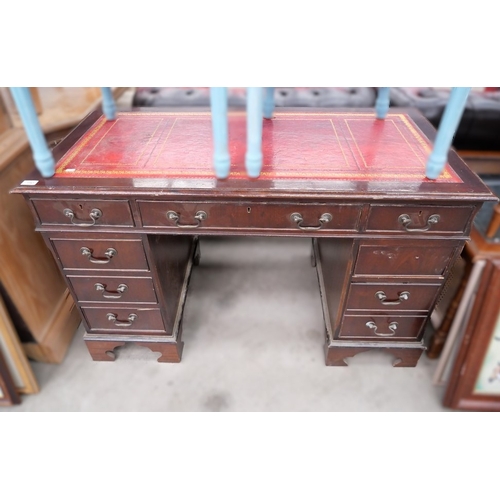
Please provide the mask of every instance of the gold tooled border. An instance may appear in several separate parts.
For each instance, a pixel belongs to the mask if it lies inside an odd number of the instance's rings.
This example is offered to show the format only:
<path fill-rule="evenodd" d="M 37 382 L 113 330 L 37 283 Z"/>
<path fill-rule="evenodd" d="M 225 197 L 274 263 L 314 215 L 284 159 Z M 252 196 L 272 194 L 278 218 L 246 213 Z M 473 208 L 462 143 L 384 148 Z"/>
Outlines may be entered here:
<path fill-rule="evenodd" d="M 108 121 L 103 115 L 88 133 L 74 145 L 67 154 L 58 162 L 55 173 L 69 177 L 74 175 L 73 172 L 65 172 L 66 168 L 71 162 L 94 137 Z M 275 112 L 273 118 L 279 119 L 288 118 L 292 116 L 299 116 L 306 119 L 313 116 L 325 119 L 329 117 L 333 126 L 332 117 L 342 116 L 359 117 L 373 117 L 373 113 L 359 113 L 309 112 L 305 111 L 300 113 L 280 112 Z M 86 176 L 107 177 L 105 176 L 117 177 L 121 175 L 127 176 L 133 174 L 140 177 L 154 174 L 158 177 L 158 170 L 143 170 L 139 172 L 132 170 L 114 170 L 110 172 L 102 169 L 98 170 L 85 170 Z M 178 116 L 211 116 L 211 112 L 165 112 L 118 112 L 116 116 Z M 386 118 L 395 117 L 400 118 L 407 128 L 428 155 L 431 151 L 429 144 L 409 121 L 407 115 L 399 113 L 389 113 Z M 425 176 L 414 174 L 398 174 L 390 172 L 386 174 L 379 173 L 375 175 L 367 174 L 351 173 L 348 179 L 356 179 L 363 178 L 368 179 L 401 178 L 426 180 Z M 451 168 L 448 163 L 440 177 L 443 182 L 449 179 L 462 182 L 460 178 Z M 276 175 L 272 173 L 262 172 L 260 176 L 279 179 L 304 177 L 304 174 L 294 174 L 290 171 L 286 174 Z M 327 175 L 316 174 L 315 178 L 337 179 L 346 174 L 336 174 L 331 172 Z M 168 177 L 184 177 L 189 176 L 188 172 L 169 170 Z M 229 111 L 229 116 L 246 116 L 245 111 Z M 192 177 L 204 177 L 200 170 L 199 176 L 193 175 Z M 335 127 L 333 127 L 338 141 L 340 143 Z M 240 174 L 232 172 L 229 176 L 236 175 Z M 345 154 L 341 146 L 342 153 L 345 159 Z M 274 165 L 264 165 L 269 168 Z M 353 138 L 358 148 L 357 141 Z M 449 170 L 453 172 L 453 176 Z"/>
<path fill-rule="evenodd" d="M 103 115 L 90 131 L 89 133 L 85 135 L 70 149 L 66 155 L 64 155 L 58 163 L 56 169 L 56 173 L 62 173 L 68 165 L 75 157 L 89 142 L 105 124 L 107 120 Z"/>

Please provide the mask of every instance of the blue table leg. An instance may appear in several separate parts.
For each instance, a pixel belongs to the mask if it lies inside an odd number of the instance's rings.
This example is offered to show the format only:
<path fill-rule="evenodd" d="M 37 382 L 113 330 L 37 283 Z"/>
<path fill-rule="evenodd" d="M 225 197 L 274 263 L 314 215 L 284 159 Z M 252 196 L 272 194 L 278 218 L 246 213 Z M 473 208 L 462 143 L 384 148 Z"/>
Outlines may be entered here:
<path fill-rule="evenodd" d="M 470 91 L 470 87 L 454 87 L 451 91 L 449 99 L 446 105 L 445 110 L 440 122 L 432 151 L 428 159 L 426 167 L 426 176 L 430 179 L 436 179 L 443 171 L 452 142 L 454 134 L 455 134 L 461 119 L 466 103 L 468 95 Z"/>
<path fill-rule="evenodd" d="M 50 177 L 54 175 L 55 171 L 55 162 L 52 154 L 48 147 L 44 134 L 39 123 L 34 104 L 28 87 L 11 87 L 10 90 L 22 121 L 33 153 L 33 156 L 36 167 L 43 177 Z"/>
<path fill-rule="evenodd" d="M 262 164 L 262 136 L 263 114 L 263 87 L 249 87 L 247 90 L 247 149 L 245 159 L 246 170 L 249 177 L 255 178 L 260 175 Z"/>
<path fill-rule="evenodd" d="M 390 87 L 379 87 L 377 97 L 375 105 L 376 113 L 376 117 L 379 119 L 384 119 L 386 116 L 389 109 L 390 101 Z"/>
<path fill-rule="evenodd" d="M 230 172 L 230 157 L 228 147 L 228 119 L 227 115 L 228 107 L 228 95 L 226 87 L 210 87 L 211 114 L 214 152 L 214 170 L 217 178 L 222 179 L 227 177 Z"/>
<path fill-rule="evenodd" d="M 263 110 L 264 114 L 264 118 L 269 119 L 271 119 L 273 114 L 275 104 L 274 101 L 274 92 L 275 88 L 270 87 L 266 87 L 265 89 L 264 102 Z"/>
<path fill-rule="evenodd" d="M 101 90 L 103 100 L 102 103 L 103 112 L 108 120 L 114 120 L 116 116 L 116 107 L 112 93 L 111 88 L 107 87 L 102 87 Z"/>

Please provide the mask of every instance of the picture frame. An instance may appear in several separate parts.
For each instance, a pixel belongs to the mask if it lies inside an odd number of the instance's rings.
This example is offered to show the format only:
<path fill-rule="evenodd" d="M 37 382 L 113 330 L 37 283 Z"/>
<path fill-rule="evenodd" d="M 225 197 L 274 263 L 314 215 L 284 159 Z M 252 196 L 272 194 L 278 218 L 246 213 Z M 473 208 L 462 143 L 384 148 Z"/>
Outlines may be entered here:
<path fill-rule="evenodd" d="M 446 384 L 450 377 L 450 373 L 453 366 L 472 311 L 473 306 L 475 302 L 483 271 L 487 261 L 484 259 L 480 259 L 473 263 L 470 273 L 458 306 L 456 310 L 443 348 L 433 378 L 433 384 L 437 386 L 442 386 Z"/>
<path fill-rule="evenodd" d="M 6 367 L 11 376 L 18 393 L 23 394 L 34 394 L 39 392 L 39 386 L 36 379 L 29 361 L 25 353 L 4 302 L 0 296 L 0 350 L 3 354 Z"/>
<path fill-rule="evenodd" d="M 444 406 L 459 410 L 482 411 L 500 411 L 500 258 L 487 261 L 481 277 L 481 281 L 450 376 L 443 402 Z"/>

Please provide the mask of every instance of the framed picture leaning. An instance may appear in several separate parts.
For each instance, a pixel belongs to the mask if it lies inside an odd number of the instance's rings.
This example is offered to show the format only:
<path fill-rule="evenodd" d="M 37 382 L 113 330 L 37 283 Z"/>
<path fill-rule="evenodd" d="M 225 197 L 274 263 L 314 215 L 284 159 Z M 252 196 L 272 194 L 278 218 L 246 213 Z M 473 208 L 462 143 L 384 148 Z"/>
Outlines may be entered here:
<path fill-rule="evenodd" d="M 471 313 L 457 354 L 443 402 L 445 406 L 456 409 L 476 411 L 500 411 L 500 258 L 487 261 Z"/>

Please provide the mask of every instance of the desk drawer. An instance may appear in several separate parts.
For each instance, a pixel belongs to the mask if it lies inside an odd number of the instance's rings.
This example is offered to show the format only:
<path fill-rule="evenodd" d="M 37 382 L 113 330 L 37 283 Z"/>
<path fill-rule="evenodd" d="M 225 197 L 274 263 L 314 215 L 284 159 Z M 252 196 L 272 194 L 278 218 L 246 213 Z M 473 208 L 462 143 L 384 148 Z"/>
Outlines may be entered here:
<path fill-rule="evenodd" d="M 99 269 L 99 271 L 118 270 L 136 270 L 138 271 L 149 270 L 149 268 L 141 240 L 107 239 L 93 239 L 85 238 L 73 240 L 71 239 L 59 239 L 53 238 L 51 241 L 65 270 L 76 269 Z"/>
<path fill-rule="evenodd" d="M 371 205 L 366 232 L 375 231 L 389 231 L 414 234 L 446 233 L 463 234 L 466 229 L 474 208 L 470 206 L 460 207 L 426 206 L 409 206 L 405 205 L 397 206 Z"/>
<path fill-rule="evenodd" d="M 422 331 L 428 315 L 417 316 L 381 315 L 364 315 L 360 316 L 346 315 L 343 321 L 339 335 L 340 339 L 388 340 L 414 340 L 418 339 Z"/>
<path fill-rule="evenodd" d="M 350 285 L 346 308 L 349 310 L 367 310 L 371 311 L 378 310 L 387 312 L 398 311 L 418 311 L 427 312 L 433 304 L 436 297 L 440 289 L 440 285 L 436 284 L 424 284 L 418 285 L 385 283 L 375 284 L 369 284 L 355 283 Z"/>
<path fill-rule="evenodd" d="M 62 225 L 92 230 L 92 227 L 105 226 L 109 226 L 134 227 L 132 215 L 128 201 L 122 200 L 115 201 L 101 200 L 81 200 L 67 199 L 55 200 L 33 199 L 32 202 L 39 217 L 42 225 Z"/>
<path fill-rule="evenodd" d="M 67 277 L 76 295 L 79 302 L 98 302 L 114 304 L 121 303 L 133 303 L 158 304 L 157 298 L 151 278 L 147 278 L 124 276 L 119 277 L 102 275 L 98 276 L 73 276 L 69 275 Z"/>
<path fill-rule="evenodd" d="M 273 203 L 243 203 L 221 202 L 214 203 L 176 202 L 160 202 L 138 201 L 143 227 L 155 227 L 190 230 L 217 229 L 275 229 L 279 231 L 316 232 L 341 231 L 356 231 L 358 227 L 362 205 L 293 204 Z"/>
<path fill-rule="evenodd" d="M 359 249 L 354 271 L 355 277 L 360 275 L 372 277 L 379 276 L 386 276 L 391 277 L 406 276 L 439 277 L 443 276 L 458 248 L 457 243 L 452 240 L 448 241 L 435 241 L 417 240 L 400 242 L 394 239 L 394 243 L 385 245 L 365 243 L 361 243 Z"/>
<path fill-rule="evenodd" d="M 156 308 L 131 308 L 113 307 L 111 306 L 107 308 L 82 307 L 81 310 L 87 322 L 90 331 L 110 331 L 123 333 L 166 334 L 166 332 L 160 310 Z"/>

